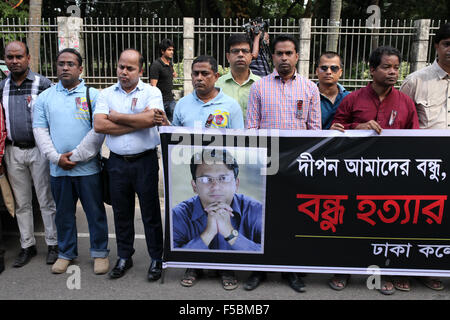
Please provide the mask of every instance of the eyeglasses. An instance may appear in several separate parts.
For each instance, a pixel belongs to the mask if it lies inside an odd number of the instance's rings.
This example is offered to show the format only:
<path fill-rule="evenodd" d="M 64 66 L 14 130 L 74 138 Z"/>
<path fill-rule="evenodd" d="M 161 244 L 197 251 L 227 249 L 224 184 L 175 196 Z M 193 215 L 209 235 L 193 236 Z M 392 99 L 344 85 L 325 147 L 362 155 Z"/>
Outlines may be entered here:
<path fill-rule="evenodd" d="M 57 66 L 60 67 L 64 67 L 66 65 L 71 68 L 73 68 L 76 64 L 73 62 L 57 62 Z"/>
<path fill-rule="evenodd" d="M 233 54 L 239 54 L 239 53 L 241 50 L 243 54 L 249 54 L 250 52 L 250 50 L 245 48 L 233 48 L 235 49 L 231 49 L 230 52 Z"/>
<path fill-rule="evenodd" d="M 202 184 L 206 185 L 210 185 L 214 182 L 213 181 L 219 184 L 223 184 L 230 183 L 233 179 L 234 177 L 230 175 L 222 175 L 216 178 L 207 176 L 204 176 L 196 177 L 196 180 Z"/>
<path fill-rule="evenodd" d="M 319 69 L 324 72 L 325 72 L 330 68 L 333 73 L 337 73 L 340 69 L 340 67 L 336 65 L 329 66 L 325 65 L 321 65 L 323 66 L 319 66 Z"/>

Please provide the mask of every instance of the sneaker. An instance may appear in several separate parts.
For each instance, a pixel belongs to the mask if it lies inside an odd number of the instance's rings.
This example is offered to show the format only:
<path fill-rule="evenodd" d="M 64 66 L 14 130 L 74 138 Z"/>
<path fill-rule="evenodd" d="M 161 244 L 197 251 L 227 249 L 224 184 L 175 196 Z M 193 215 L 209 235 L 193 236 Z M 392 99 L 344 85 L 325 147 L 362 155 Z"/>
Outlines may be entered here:
<path fill-rule="evenodd" d="M 106 258 L 94 258 L 94 273 L 98 275 L 107 273 L 109 269 L 109 261 L 108 257 L 104 257 Z"/>
<path fill-rule="evenodd" d="M 71 261 L 72 260 L 61 259 L 63 258 L 58 258 L 52 267 L 52 273 L 56 274 L 60 274 L 65 273 Z"/>
<path fill-rule="evenodd" d="M 46 262 L 46 264 L 51 265 L 53 265 L 56 261 L 58 258 L 58 252 L 59 254 L 58 246 L 56 245 L 51 245 L 49 246 L 48 247 L 48 252 Z"/>

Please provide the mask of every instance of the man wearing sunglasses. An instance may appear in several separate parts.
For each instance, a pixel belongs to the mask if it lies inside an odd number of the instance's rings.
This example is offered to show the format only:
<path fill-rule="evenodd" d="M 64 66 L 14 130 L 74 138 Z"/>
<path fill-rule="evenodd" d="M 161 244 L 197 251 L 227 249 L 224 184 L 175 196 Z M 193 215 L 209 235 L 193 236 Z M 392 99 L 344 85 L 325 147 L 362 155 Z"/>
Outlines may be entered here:
<path fill-rule="evenodd" d="M 200 153 L 195 153 L 191 159 L 190 169 L 192 177 L 191 184 L 193 190 L 197 195 L 180 203 L 172 209 L 172 244 L 173 248 L 192 250 L 228 250 L 250 252 L 261 252 L 262 228 L 262 203 L 242 194 L 238 194 L 239 182 L 239 167 L 235 159 L 226 150 L 212 149 L 205 149 Z M 221 272 L 223 289 L 230 290 L 237 288 L 237 280 L 233 271 L 223 270 Z M 202 273 L 200 269 L 187 269 L 180 284 L 186 287 L 191 287 Z"/>
<path fill-rule="evenodd" d="M 260 79 L 260 77 L 254 74 L 249 67 L 252 60 L 251 49 L 251 42 L 249 37 L 245 34 L 233 34 L 228 39 L 226 43 L 226 56 L 230 66 L 230 71 L 226 74 L 220 77 L 216 83 L 216 87 L 222 88 L 223 92 L 227 95 L 235 99 L 240 104 L 244 116 L 246 115 L 247 105 L 250 88 L 252 84 Z"/>
<path fill-rule="evenodd" d="M 335 113 L 343 98 L 350 93 L 340 84 L 338 82 L 343 73 L 342 69 L 343 67 L 341 57 L 335 52 L 327 51 L 322 53 L 319 59 L 318 65 L 316 69 L 316 75 L 318 78 L 318 86 L 320 93 L 322 124 L 322 129 L 329 129 Z"/>

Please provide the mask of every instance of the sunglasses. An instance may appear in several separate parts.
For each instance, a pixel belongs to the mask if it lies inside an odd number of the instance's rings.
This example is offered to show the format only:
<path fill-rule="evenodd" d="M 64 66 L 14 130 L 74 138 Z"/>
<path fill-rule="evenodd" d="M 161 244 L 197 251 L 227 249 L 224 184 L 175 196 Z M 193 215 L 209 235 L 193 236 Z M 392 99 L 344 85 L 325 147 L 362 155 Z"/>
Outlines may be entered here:
<path fill-rule="evenodd" d="M 336 65 L 329 66 L 325 65 L 321 65 L 323 66 L 319 66 L 319 69 L 324 72 L 325 72 L 330 68 L 333 73 L 337 73 L 340 69 L 340 67 Z"/>

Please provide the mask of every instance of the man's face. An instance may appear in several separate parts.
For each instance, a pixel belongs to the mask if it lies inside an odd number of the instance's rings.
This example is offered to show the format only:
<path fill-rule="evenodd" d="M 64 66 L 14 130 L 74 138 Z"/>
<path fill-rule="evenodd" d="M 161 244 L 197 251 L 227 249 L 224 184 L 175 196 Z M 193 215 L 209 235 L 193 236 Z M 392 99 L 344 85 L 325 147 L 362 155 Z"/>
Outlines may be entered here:
<path fill-rule="evenodd" d="M 398 80 L 399 70 L 400 65 L 398 57 L 395 55 L 383 55 L 381 59 L 380 65 L 376 68 L 370 68 L 370 72 L 373 78 L 373 82 L 381 86 L 386 87 L 394 86 Z"/>
<path fill-rule="evenodd" d="M 326 56 L 321 56 L 318 67 L 316 69 L 316 74 L 319 80 L 319 84 L 330 85 L 338 84 L 337 83 L 342 74 L 342 70 L 340 66 L 340 58 L 336 56 L 331 58 L 327 58 Z"/>
<path fill-rule="evenodd" d="M 58 57 L 57 64 L 57 75 L 62 84 L 66 88 L 73 88 L 78 81 L 83 69 L 80 65 L 75 54 L 68 52 L 64 52 Z"/>
<path fill-rule="evenodd" d="M 122 88 L 124 90 L 128 92 L 133 90 L 137 86 L 139 79 L 143 74 L 143 70 L 139 67 L 139 53 L 133 50 L 125 50 L 121 55 L 118 62 L 117 71 L 117 75 Z"/>
<path fill-rule="evenodd" d="M 14 76 L 18 76 L 22 75 L 28 71 L 30 60 L 30 56 L 26 54 L 26 49 L 25 45 L 17 42 L 13 42 L 8 44 L 5 51 L 5 62 L 9 70 Z"/>
<path fill-rule="evenodd" d="M 209 62 L 199 62 L 192 65 L 192 70 L 191 77 L 194 88 L 199 95 L 205 95 L 211 92 L 215 88 L 215 83 L 219 77 L 219 73 L 216 73 L 213 71 Z"/>
<path fill-rule="evenodd" d="M 197 193 L 204 208 L 215 202 L 221 202 L 230 205 L 236 192 L 237 192 L 239 184 L 239 179 L 234 177 L 234 172 L 228 168 L 225 164 L 221 163 L 213 164 L 204 164 L 204 163 L 197 166 L 196 173 L 196 180 L 191 182 L 194 192 Z M 209 179 L 202 179 L 204 178 L 211 178 Z"/>
<path fill-rule="evenodd" d="M 162 51 L 162 56 L 169 60 L 171 60 L 173 58 L 174 54 L 174 47 L 171 46 L 168 48 L 163 52 Z"/>
<path fill-rule="evenodd" d="M 250 45 L 247 43 L 241 43 L 230 46 L 230 52 L 226 54 L 227 59 L 230 64 L 231 71 L 242 72 L 248 70 L 251 62 L 252 61 L 252 57 L 250 49 Z"/>
<path fill-rule="evenodd" d="M 438 44 L 435 44 L 436 51 L 438 56 L 438 62 L 442 65 L 449 67 L 450 67 L 450 38 L 449 38 L 441 40 Z"/>
<path fill-rule="evenodd" d="M 299 54 L 296 52 L 294 43 L 290 41 L 277 42 L 274 49 L 274 54 L 272 55 L 275 68 L 280 75 L 289 75 L 294 73 L 296 68 L 297 62 L 299 58 Z"/>

